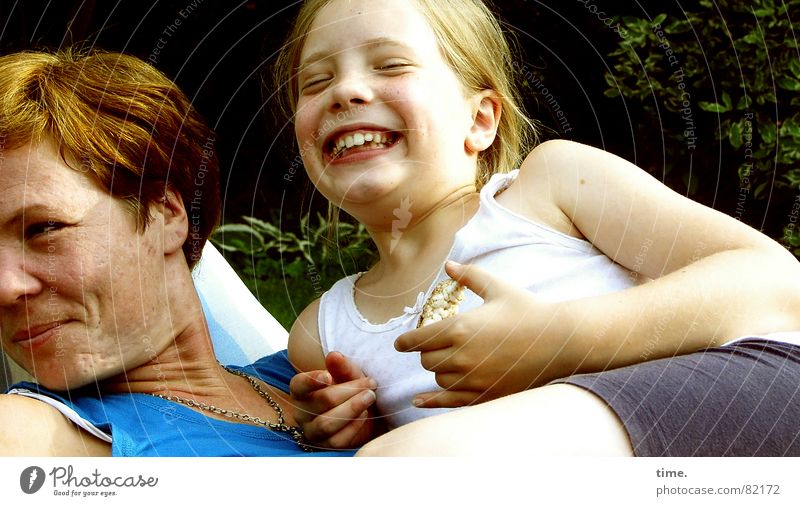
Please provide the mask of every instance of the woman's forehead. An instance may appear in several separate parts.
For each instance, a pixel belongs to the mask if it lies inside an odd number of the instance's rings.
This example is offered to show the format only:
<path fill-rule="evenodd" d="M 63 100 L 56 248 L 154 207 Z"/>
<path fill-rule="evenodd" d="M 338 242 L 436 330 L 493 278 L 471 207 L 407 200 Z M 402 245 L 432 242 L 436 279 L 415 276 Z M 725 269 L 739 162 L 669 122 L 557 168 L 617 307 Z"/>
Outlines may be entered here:
<path fill-rule="evenodd" d="M 62 160 L 55 145 L 48 141 L 37 142 L 32 141 L 27 144 L 11 150 L 5 150 L 0 158 L 0 214 L 11 214 L 21 206 L 29 208 L 42 207 L 69 209 L 93 203 L 99 195 L 99 186 L 92 178 L 69 166 Z"/>

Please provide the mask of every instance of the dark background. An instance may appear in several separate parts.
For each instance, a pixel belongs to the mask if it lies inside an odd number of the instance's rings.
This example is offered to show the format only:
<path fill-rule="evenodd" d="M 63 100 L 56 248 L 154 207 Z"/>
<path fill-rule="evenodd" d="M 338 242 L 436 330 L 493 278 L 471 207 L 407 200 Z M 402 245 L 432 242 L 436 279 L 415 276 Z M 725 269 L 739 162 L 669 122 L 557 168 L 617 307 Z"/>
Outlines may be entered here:
<path fill-rule="evenodd" d="M 77 1 L 24 0 L 16 2 L 0 1 L 0 53 L 29 48 L 52 48 L 76 43 L 132 54 L 149 61 L 177 82 L 218 133 L 216 146 L 223 173 L 223 222 L 238 221 L 243 214 L 282 221 L 281 226 L 290 227 L 305 210 L 326 208 L 322 198 L 314 195 L 301 173 L 290 183 L 282 179 L 296 153 L 289 122 L 277 115 L 270 89 L 265 86 L 275 54 L 300 3 L 296 1 L 161 0 Z M 544 132 L 544 138 L 567 138 L 604 148 L 628 159 L 659 177 L 663 162 L 661 133 L 639 129 L 636 106 L 604 96 L 606 63 L 604 56 L 614 48 L 620 38 L 589 9 L 590 5 L 610 16 L 634 15 L 651 18 L 662 12 L 677 14 L 696 6 L 696 2 L 611 2 L 495 0 L 495 10 L 517 38 L 523 53 L 515 57 L 533 79 L 525 85 L 528 113 L 553 130 Z M 550 106 L 536 92 L 546 86 L 567 120 L 570 129 L 564 132 Z M 716 195 L 692 195 L 695 199 L 716 207 L 726 206 Z M 683 188 L 670 182 L 676 190 L 685 193 Z"/>

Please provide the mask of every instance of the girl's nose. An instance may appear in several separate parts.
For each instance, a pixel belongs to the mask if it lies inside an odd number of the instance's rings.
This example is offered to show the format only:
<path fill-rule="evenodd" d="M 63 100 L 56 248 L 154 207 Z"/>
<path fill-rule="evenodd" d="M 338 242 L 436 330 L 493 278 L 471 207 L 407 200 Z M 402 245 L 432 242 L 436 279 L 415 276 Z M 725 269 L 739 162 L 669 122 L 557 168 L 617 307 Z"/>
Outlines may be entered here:
<path fill-rule="evenodd" d="M 16 304 L 28 296 L 35 295 L 42 290 L 42 284 L 38 278 L 27 271 L 20 251 L 14 251 L 9 248 L 0 248 L 0 307 Z"/>
<path fill-rule="evenodd" d="M 360 75 L 352 75 L 336 83 L 332 91 L 332 96 L 330 105 L 330 109 L 335 112 L 369 104 L 374 99 L 374 93 L 366 78 Z"/>

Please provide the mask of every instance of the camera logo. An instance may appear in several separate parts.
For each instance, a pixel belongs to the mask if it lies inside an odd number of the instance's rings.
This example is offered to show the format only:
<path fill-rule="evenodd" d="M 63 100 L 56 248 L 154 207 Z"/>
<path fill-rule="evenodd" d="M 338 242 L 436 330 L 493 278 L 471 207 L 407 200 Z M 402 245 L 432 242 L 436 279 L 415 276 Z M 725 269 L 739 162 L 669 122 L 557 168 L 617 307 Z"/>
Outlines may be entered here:
<path fill-rule="evenodd" d="M 37 466 L 30 466 L 22 471 L 20 478 L 20 486 L 23 492 L 27 494 L 33 494 L 39 491 L 44 483 L 45 479 L 45 473 L 43 469 Z"/>

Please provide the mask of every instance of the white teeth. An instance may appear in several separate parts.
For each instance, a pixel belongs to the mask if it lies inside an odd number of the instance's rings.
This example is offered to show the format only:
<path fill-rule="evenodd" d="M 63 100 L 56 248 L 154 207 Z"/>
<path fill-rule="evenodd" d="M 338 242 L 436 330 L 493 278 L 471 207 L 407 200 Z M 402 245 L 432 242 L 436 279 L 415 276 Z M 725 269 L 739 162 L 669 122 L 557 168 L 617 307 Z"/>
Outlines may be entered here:
<path fill-rule="evenodd" d="M 385 147 L 385 145 L 393 142 L 391 133 L 368 133 L 356 132 L 356 133 L 345 135 L 337 140 L 333 146 L 332 152 L 333 156 L 339 156 L 345 149 L 357 146 L 361 146 L 370 143 L 376 147 Z"/>

